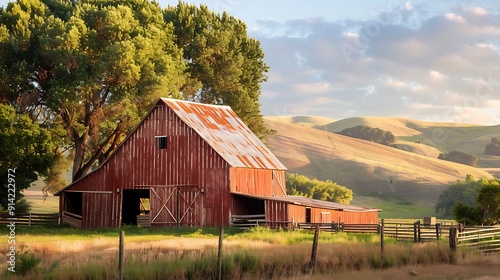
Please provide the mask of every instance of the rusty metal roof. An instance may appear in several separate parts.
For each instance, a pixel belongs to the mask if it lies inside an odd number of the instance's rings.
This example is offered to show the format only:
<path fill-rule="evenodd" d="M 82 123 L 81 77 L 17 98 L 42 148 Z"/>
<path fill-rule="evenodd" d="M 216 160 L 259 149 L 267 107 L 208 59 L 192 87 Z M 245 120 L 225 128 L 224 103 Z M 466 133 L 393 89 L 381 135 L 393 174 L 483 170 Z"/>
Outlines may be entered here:
<path fill-rule="evenodd" d="M 179 118 L 190 127 L 196 131 L 210 146 L 227 161 L 230 166 L 237 167 L 286 170 L 286 168 L 232 110 L 229 106 L 210 105 L 173 99 L 161 98 L 161 101 L 174 111 Z"/>
<path fill-rule="evenodd" d="M 275 196 L 271 197 L 267 196 L 253 195 L 235 192 L 231 192 L 231 194 L 244 196 L 258 199 L 263 200 L 268 200 L 277 201 L 309 207 L 327 209 L 337 210 L 349 212 L 370 212 L 374 211 L 378 212 L 382 211 L 381 209 L 359 206 L 343 204 L 334 202 L 326 201 L 298 196 Z"/>

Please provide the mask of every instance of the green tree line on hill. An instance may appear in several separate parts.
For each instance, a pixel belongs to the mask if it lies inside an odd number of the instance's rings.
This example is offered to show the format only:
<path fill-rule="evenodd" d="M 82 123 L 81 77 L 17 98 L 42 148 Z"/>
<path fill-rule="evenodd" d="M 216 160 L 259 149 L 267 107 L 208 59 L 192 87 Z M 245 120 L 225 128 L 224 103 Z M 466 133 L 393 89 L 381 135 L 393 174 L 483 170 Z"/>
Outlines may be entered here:
<path fill-rule="evenodd" d="M 452 151 L 448 153 L 441 153 L 438 155 L 438 159 L 454 162 L 471 166 L 475 167 L 477 164 L 477 157 L 471 154 L 459 151 Z"/>
<path fill-rule="evenodd" d="M 353 194 L 352 190 L 333 182 L 329 180 L 323 181 L 316 179 L 312 179 L 312 180 L 305 176 L 296 174 L 287 174 L 286 181 L 286 186 L 287 194 L 292 195 L 296 195 L 316 199 L 341 203 L 345 204 L 349 204 L 353 198 Z"/>
<path fill-rule="evenodd" d="M 395 142 L 395 137 L 392 132 L 383 130 L 381 129 L 363 125 L 353 127 L 344 129 L 342 131 L 338 132 L 339 134 L 355 138 L 366 140 L 377 143 L 385 145 L 390 146 Z"/>
<path fill-rule="evenodd" d="M 162 9 L 157 2 L 146 0 L 17 0 L 0 9 L 0 102 L 16 112 L 31 119 L 33 124 L 38 124 L 37 130 L 53 143 L 47 147 L 52 156 L 44 165 L 52 171 L 48 176 L 48 190 L 55 191 L 65 184 L 59 173 L 69 165 L 73 167 L 72 180 L 77 180 L 108 158 L 120 143 L 159 97 L 169 97 L 222 105 L 229 105 L 257 136 L 262 137 L 267 133 L 260 110 L 261 83 L 266 81 L 268 68 L 259 41 L 248 36 L 245 23 L 224 12 L 219 14 L 211 11 L 204 5 L 198 6 L 182 3 Z M 64 150 L 69 150 L 71 159 L 68 163 L 63 160 Z M 24 144 L 19 144 L 13 151 L 20 154 Z M 2 161 L 2 167 L 11 165 Z"/>
<path fill-rule="evenodd" d="M 494 137 L 490 140 L 492 141 L 486 145 L 485 148 L 485 154 L 487 155 L 500 156 L 500 137 Z"/>

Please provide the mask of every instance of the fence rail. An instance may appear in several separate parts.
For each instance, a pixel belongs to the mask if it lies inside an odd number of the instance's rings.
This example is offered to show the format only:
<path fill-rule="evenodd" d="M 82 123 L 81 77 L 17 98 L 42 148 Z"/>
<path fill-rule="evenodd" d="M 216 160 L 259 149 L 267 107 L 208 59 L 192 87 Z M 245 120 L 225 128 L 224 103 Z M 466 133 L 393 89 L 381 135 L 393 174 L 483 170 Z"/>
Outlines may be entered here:
<path fill-rule="evenodd" d="M 0 225 L 5 225 L 9 224 L 14 221 L 17 226 L 51 226 L 59 224 L 59 214 L 44 214 L 32 213 L 20 214 L 13 216 L 11 216 L 6 213 L 2 213 L 0 216 Z"/>
<path fill-rule="evenodd" d="M 65 224 L 66 224 L 76 228 L 81 228 L 82 222 L 82 216 L 70 212 L 64 211 L 63 210 L 62 223 Z"/>
<path fill-rule="evenodd" d="M 476 229 L 478 228 L 470 229 L 464 228 L 464 230 L 460 232 L 456 229 L 450 229 L 450 247 L 455 250 L 457 247 L 468 248 L 475 248 L 485 253 L 500 252 L 500 227 L 490 227 L 486 228 Z"/>

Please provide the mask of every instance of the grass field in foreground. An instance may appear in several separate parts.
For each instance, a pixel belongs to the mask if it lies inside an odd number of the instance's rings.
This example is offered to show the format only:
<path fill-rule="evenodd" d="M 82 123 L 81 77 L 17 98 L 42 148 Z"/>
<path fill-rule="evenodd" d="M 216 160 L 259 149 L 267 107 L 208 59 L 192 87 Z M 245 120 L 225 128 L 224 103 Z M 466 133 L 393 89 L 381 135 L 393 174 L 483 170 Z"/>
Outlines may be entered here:
<path fill-rule="evenodd" d="M 306 231 L 273 231 L 263 228 L 258 228 L 242 233 L 236 232 L 225 234 L 222 263 L 222 274 L 225 279 L 278 279 L 289 278 L 300 279 L 307 277 L 313 279 L 363 279 L 351 276 L 355 273 L 375 273 L 389 269 L 409 270 L 417 266 L 425 266 L 428 272 L 418 279 L 432 279 L 434 271 L 429 271 L 429 267 L 436 265 L 458 266 L 469 265 L 500 264 L 499 258 L 485 260 L 484 256 L 475 251 L 451 251 L 446 241 L 425 243 L 405 243 L 387 239 L 383 258 L 380 253 L 379 239 L 377 235 L 338 234 L 320 233 L 317 256 L 314 274 L 310 275 L 311 248 L 313 233 Z M 116 279 L 118 275 L 118 264 L 117 257 L 118 237 L 115 230 L 104 230 L 89 236 L 67 241 L 77 230 L 66 229 L 62 234 L 58 234 L 56 228 L 41 228 L 36 238 L 47 237 L 41 241 L 27 241 L 32 232 L 19 230 L 18 235 L 19 259 L 18 268 L 25 267 L 24 275 L 10 273 L 4 268 L 0 275 L 4 279 Z M 164 235 L 155 234 L 153 230 L 125 228 L 124 279 L 215 279 L 217 274 L 217 229 L 205 229 L 180 232 L 172 229 L 158 231 Z M 482 269 L 479 275 L 495 275 L 500 270 L 500 266 L 494 266 L 489 270 Z M 55 234 L 60 240 L 50 240 Z M 0 233 L 4 234 L 5 230 L 1 228 Z M 0 253 L 6 253 L 3 248 Z"/>

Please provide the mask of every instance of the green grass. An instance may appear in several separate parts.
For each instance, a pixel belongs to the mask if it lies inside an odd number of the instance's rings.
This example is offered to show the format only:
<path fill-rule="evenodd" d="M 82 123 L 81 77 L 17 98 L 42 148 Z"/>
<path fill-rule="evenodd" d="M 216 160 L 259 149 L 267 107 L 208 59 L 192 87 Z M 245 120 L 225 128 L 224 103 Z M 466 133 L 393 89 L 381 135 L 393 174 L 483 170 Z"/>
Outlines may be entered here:
<path fill-rule="evenodd" d="M 199 238 L 202 237 L 215 237 L 219 235 L 220 229 L 211 227 L 195 228 L 182 227 L 180 228 L 143 228 L 135 226 L 125 226 L 121 228 L 110 228 L 94 230 L 83 230 L 65 226 L 43 226 L 39 227 L 35 226 L 30 227 L 20 226 L 16 228 L 16 237 L 22 242 L 28 240 L 22 240 L 26 237 L 31 241 L 45 241 L 67 239 L 89 239 L 99 237 L 103 238 L 108 237 L 116 238 L 123 229 L 126 237 L 136 237 L 136 240 L 148 240 L 148 238 L 157 239 L 158 236 L 187 237 Z M 230 236 L 241 232 L 238 228 L 226 227 L 224 230 L 224 236 Z M 0 227 L 0 234 L 7 234 L 9 229 L 6 227 Z"/>
<path fill-rule="evenodd" d="M 379 212 L 379 218 L 392 219 L 421 219 L 424 217 L 435 217 L 441 219 L 452 219 L 452 216 L 446 216 L 439 213 L 436 213 L 433 206 L 417 202 L 413 202 L 408 199 L 404 199 L 393 196 L 386 196 L 382 198 L 357 195 L 355 195 L 351 204 L 367 206 L 382 209 L 382 212 Z"/>

